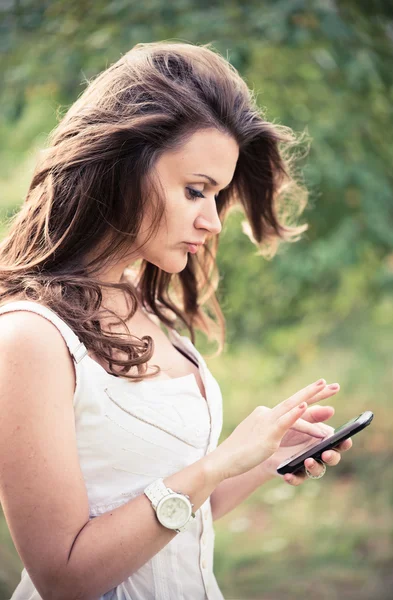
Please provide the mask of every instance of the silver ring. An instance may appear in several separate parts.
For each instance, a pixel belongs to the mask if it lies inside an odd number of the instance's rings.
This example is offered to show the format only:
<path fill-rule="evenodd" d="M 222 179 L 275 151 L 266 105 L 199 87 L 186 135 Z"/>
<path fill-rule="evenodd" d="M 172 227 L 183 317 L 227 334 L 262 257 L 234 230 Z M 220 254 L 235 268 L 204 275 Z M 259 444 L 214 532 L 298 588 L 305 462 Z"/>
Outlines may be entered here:
<path fill-rule="evenodd" d="M 327 470 L 326 465 L 323 461 L 315 459 L 313 460 L 315 460 L 321 464 L 322 464 L 323 468 L 324 468 L 322 473 L 319 475 L 315 476 L 310 473 L 306 467 L 305 468 L 305 472 L 307 477 L 311 479 L 319 479 L 325 475 L 326 471 Z"/>

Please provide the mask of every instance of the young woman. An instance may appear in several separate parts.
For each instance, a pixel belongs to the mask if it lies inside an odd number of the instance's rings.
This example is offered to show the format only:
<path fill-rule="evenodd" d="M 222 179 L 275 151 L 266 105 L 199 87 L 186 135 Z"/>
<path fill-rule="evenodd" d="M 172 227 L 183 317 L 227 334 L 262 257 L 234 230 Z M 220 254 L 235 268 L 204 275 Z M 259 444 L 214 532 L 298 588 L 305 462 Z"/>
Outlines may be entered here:
<path fill-rule="evenodd" d="M 284 211 L 290 195 L 301 211 L 307 193 L 295 180 L 287 150 L 296 140 L 290 129 L 266 122 L 250 91 L 235 69 L 210 46 L 163 42 L 138 45 L 90 83 L 54 131 L 32 179 L 25 203 L 14 217 L 0 248 L 0 498 L 9 530 L 25 568 L 11 600 L 97 600 L 195 600 L 223 598 L 213 573 L 214 520 L 231 510 L 276 473 L 278 463 L 334 429 L 325 423 L 334 412 L 332 407 L 315 405 L 338 392 L 339 384 L 313 383 L 271 409 L 262 405 L 264 398 L 256 399 L 256 407 L 219 446 L 222 423 L 222 400 L 219 386 L 194 345 L 196 328 L 223 343 L 224 321 L 215 295 L 218 279 L 215 260 L 223 219 L 233 205 L 241 206 L 247 218 L 253 242 L 259 246 L 274 248 L 280 239 L 295 239 L 304 229 L 284 224 Z M 352 446 L 350 440 L 322 456 L 324 463 L 306 460 L 307 475 L 315 479 L 340 461 L 340 452 Z M 284 477 L 292 486 L 304 482 L 306 474 Z M 192 339 L 178 332 L 186 327 Z"/>

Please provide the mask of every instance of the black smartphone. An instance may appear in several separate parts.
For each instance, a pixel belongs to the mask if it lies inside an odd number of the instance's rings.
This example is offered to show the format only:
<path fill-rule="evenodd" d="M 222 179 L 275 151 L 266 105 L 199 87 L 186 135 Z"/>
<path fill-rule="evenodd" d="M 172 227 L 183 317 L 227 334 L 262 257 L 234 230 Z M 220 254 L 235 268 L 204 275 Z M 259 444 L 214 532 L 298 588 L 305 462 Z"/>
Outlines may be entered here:
<path fill-rule="evenodd" d="M 318 442 L 312 442 L 308 448 L 300 453 L 292 456 L 278 466 L 277 471 L 281 476 L 287 473 L 294 473 L 297 471 L 304 470 L 304 461 L 310 457 L 321 460 L 322 453 L 335 447 L 344 440 L 359 432 L 370 424 L 374 416 L 371 411 L 366 411 L 334 430 L 333 434 Z"/>

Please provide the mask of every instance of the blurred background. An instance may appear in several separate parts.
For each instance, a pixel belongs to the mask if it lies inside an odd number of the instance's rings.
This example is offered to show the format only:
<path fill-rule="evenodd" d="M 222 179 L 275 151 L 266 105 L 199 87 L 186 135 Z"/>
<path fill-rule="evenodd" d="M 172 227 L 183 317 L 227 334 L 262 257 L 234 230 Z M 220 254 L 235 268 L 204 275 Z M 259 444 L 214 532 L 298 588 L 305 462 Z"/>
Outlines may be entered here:
<path fill-rule="evenodd" d="M 86 86 L 86 80 L 107 67 L 137 43 L 168 39 L 199 44 L 210 42 L 238 69 L 266 112 L 267 119 L 307 133 L 311 140 L 310 152 L 299 164 L 311 201 L 298 223 L 309 222 L 309 229 L 300 242 L 283 246 L 271 262 L 259 257 L 241 228 L 242 214 L 232 213 L 222 233 L 218 262 L 221 275 L 219 295 L 227 322 L 227 342 L 224 354 L 207 362 L 222 387 L 224 402 L 224 425 L 221 441 L 259 404 L 272 406 L 319 377 L 341 384 L 341 391 L 330 403 L 336 411 L 329 423 L 335 428 L 367 409 L 375 413 L 373 425 L 354 438 L 354 448 L 322 479 L 293 488 L 278 478 L 263 486 L 235 510 L 216 522 L 215 573 L 225 598 L 276 600 L 315 598 L 319 600 L 388 600 L 393 598 L 393 203 L 392 85 L 393 79 L 393 5 L 391 1 L 341 0 L 225 0 L 177 0 L 136 2 L 132 0 L 0 0 L 1 98 L 0 132 L 1 236 L 7 231 L 7 220 L 24 200 L 39 150 L 45 146 L 47 134 Z M 0 508 L 0 600 L 8 599 L 18 583 L 22 566 Z"/>

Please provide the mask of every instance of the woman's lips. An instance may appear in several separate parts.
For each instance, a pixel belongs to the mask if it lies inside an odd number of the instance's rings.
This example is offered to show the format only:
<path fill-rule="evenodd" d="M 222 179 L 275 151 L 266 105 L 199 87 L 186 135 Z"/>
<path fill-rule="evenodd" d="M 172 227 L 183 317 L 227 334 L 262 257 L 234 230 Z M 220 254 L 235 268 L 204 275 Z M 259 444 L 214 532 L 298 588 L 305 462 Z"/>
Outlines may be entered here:
<path fill-rule="evenodd" d="M 194 254 L 196 253 L 198 249 L 202 244 L 194 244 L 186 242 L 187 248 L 188 246 L 189 252 L 190 252 Z"/>

